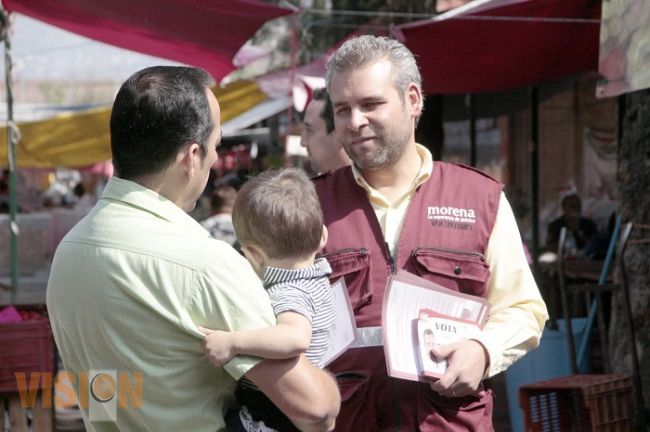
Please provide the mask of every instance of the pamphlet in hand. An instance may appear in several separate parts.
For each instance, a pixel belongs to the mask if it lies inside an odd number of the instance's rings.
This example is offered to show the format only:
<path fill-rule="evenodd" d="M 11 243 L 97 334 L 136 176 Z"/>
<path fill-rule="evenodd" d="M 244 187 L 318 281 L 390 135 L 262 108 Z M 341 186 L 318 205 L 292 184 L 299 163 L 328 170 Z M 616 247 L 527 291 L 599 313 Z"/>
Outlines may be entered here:
<path fill-rule="evenodd" d="M 440 285 L 404 271 L 400 271 L 389 279 L 384 299 L 382 317 L 384 351 L 389 376 L 416 381 L 430 381 L 432 376 L 440 376 L 440 369 L 431 370 L 429 375 L 425 375 L 418 325 L 422 309 L 429 315 L 460 323 L 468 324 L 467 328 L 458 331 L 468 335 L 480 333 L 489 311 L 489 304 L 485 299 L 453 291 Z M 475 327 L 476 333 L 471 333 L 469 324 Z"/>
<path fill-rule="evenodd" d="M 447 367 L 447 363 L 446 359 L 440 359 L 436 358 L 432 355 L 431 351 L 434 346 L 441 346 L 449 344 L 458 340 L 475 338 L 479 335 L 481 330 L 478 324 L 468 320 L 453 318 L 446 315 L 440 314 L 428 309 L 421 309 L 419 318 L 417 320 L 417 327 L 419 354 L 419 369 L 425 377 L 436 378 L 440 378 L 446 371 Z"/>
<path fill-rule="evenodd" d="M 323 358 L 324 365 L 326 366 L 348 349 L 355 340 L 356 336 L 356 323 L 344 278 L 339 278 L 331 287 L 333 291 L 336 311 L 335 319 L 328 348 Z"/>

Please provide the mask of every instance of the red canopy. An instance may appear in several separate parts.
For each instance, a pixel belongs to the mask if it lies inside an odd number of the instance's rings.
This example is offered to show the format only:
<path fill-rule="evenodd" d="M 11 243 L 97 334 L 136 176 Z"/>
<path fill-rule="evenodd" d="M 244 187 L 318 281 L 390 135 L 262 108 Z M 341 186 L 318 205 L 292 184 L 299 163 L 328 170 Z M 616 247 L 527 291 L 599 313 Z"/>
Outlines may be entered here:
<path fill-rule="evenodd" d="M 291 10 L 252 0 L 44 0 L 3 0 L 4 6 L 11 12 L 17 12 L 86 37 L 124 48 L 204 68 L 218 81 L 234 69 L 232 59 L 238 50 L 259 28 L 266 21 L 277 17 L 290 14 Z"/>
<path fill-rule="evenodd" d="M 397 35 L 417 56 L 423 77 L 424 92 L 431 94 L 448 94 L 493 92 L 530 85 L 587 71 L 598 71 L 599 32 L 601 7 L 601 2 L 597 0 L 478 0 L 430 20 L 405 24 L 397 27 Z"/>

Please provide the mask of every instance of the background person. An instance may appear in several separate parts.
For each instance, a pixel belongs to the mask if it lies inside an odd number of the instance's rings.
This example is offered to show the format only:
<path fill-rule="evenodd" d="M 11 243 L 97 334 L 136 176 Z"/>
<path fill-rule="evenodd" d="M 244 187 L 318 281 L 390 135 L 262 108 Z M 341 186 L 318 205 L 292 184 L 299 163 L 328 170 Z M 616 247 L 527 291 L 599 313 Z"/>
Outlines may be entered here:
<path fill-rule="evenodd" d="M 302 170 L 293 168 L 265 172 L 247 181 L 240 191 L 234 207 L 233 216 L 242 251 L 261 278 L 268 293 L 277 319 L 277 325 L 257 330 L 225 332 L 200 329 L 207 334 L 204 347 L 213 365 L 220 366 L 228 362 L 234 355 L 249 355 L 270 359 L 281 359 L 294 357 L 303 353 L 316 367 L 323 367 L 323 358 L 329 345 L 335 316 L 334 296 L 328 280 L 331 269 L 326 259 L 314 257 L 327 241 L 327 231 L 323 224 L 323 216 L 313 184 Z M 244 430 L 250 432 L 258 432 L 260 420 L 266 426 L 282 432 L 295 431 L 294 425 L 249 381 L 243 379 L 236 393 L 238 402 L 244 407 L 227 415 L 227 424 L 231 431 Z"/>
<path fill-rule="evenodd" d="M 232 221 L 232 209 L 237 195 L 237 191 L 234 187 L 227 185 L 221 185 L 216 187 L 212 193 L 210 201 L 211 211 L 211 216 L 199 222 L 213 237 L 226 242 L 231 245 L 235 245 L 237 240 Z"/>
<path fill-rule="evenodd" d="M 492 305 L 491 312 L 480 338 L 455 342 L 435 350 L 435 356 L 448 361 L 447 373 L 430 385 L 388 378 L 382 346 L 371 346 L 349 350 L 330 365 L 345 387 L 346 397 L 337 420 L 337 430 L 344 431 L 492 431 L 492 391 L 483 380 L 504 370 L 514 361 L 538 344 L 547 315 L 545 306 L 528 266 L 513 213 L 502 191 L 502 185 L 488 176 L 469 167 L 433 161 L 429 150 L 414 142 L 415 125 L 422 112 L 423 100 L 420 75 L 413 54 L 399 42 L 384 37 L 362 36 L 346 41 L 329 60 L 326 81 L 333 108 L 337 138 L 353 161 L 354 165 L 315 179 L 329 234 L 324 252 L 333 270 L 333 278 L 344 276 L 360 333 L 370 338 L 381 331 L 381 313 L 387 279 L 402 268 L 454 290 L 487 298 Z M 464 216 L 462 221 L 436 217 L 441 208 Z"/>
<path fill-rule="evenodd" d="M 581 200 L 578 194 L 572 193 L 563 198 L 561 204 L 563 214 L 549 224 L 547 231 L 547 250 L 551 252 L 557 252 L 561 228 L 567 227 L 567 239 L 573 243 L 569 246 L 566 252 L 573 255 L 577 254 L 585 248 L 597 233 L 597 225 L 591 220 L 581 215 L 582 209 Z"/>
<path fill-rule="evenodd" d="M 221 136 L 219 104 L 209 88 L 211 81 L 205 72 L 196 68 L 159 66 L 136 72 L 121 86 L 113 105 L 110 124 L 112 156 L 116 174 L 108 183 L 98 204 L 66 235 L 55 253 L 47 289 L 47 306 L 55 339 L 67 372 L 76 377 L 93 369 L 142 375 L 142 404 L 118 407 L 115 422 L 96 422 L 88 408 L 81 409 L 87 431 L 142 430 L 167 431 L 224 431 L 223 411 L 232 400 L 236 381 L 244 375 L 254 383 L 303 430 L 332 430 L 339 405 L 338 389 L 332 379 L 302 356 L 284 360 L 269 361 L 240 355 L 219 370 L 209 363 L 200 347 L 203 336 L 196 325 L 218 329 L 239 330 L 268 327 L 275 321 L 268 297 L 249 264 L 227 244 L 216 240 L 185 212 L 191 211 L 206 185 L 210 168 L 214 165 Z"/>
<path fill-rule="evenodd" d="M 312 100 L 308 104 L 305 110 L 303 122 L 303 129 L 300 142 L 302 146 L 306 148 L 308 153 L 311 167 L 315 173 L 322 173 L 335 170 L 351 164 L 351 160 L 333 134 L 334 128 L 331 106 L 328 102 L 327 90 L 323 88 L 314 89 Z"/>

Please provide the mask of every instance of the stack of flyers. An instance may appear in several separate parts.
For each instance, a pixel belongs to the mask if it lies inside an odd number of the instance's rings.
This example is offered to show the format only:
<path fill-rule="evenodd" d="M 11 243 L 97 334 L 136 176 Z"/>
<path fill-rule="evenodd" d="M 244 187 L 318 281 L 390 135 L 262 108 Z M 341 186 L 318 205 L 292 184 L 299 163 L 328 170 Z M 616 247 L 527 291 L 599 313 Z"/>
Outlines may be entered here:
<path fill-rule="evenodd" d="M 383 343 L 389 376 L 416 381 L 429 381 L 433 378 L 439 378 L 446 369 L 446 362 L 431 358 L 430 349 L 426 349 L 425 332 L 427 328 L 431 330 L 435 341 L 430 343 L 447 344 L 460 339 L 474 338 L 479 335 L 487 318 L 490 307 L 489 303 L 483 298 L 457 292 L 420 277 L 404 271 L 400 271 L 389 279 L 384 299 L 382 315 Z"/>

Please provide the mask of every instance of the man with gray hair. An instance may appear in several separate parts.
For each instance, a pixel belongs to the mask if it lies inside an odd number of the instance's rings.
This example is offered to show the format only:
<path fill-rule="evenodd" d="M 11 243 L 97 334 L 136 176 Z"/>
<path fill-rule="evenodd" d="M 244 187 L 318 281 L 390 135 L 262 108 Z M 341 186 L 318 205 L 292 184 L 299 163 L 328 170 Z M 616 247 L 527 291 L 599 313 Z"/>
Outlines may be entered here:
<path fill-rule="evenodd" d="M 303 124 L 303 130 L 301 136 L 301 145 L 306 148 L 309 156 L 311 167 L 316 173 L 324 173 L 328 171 L 333 171 L 351 164 L 351 160 L 333 134 L 334 128 L 333 116 L 326 89 L 322 88 L 316 88 L 313 93 L 313 97 L 305 109 Z"/>
<path fill-rule="evenodd" d="M 547 315 L 546 308 L 526 261 L 515 219 L 499 182 L 470 167 L 434 161 L 429 150 L 415 142 L 415 127 L 424 107 L 421 78 L 414 56 L 403 44 L 385 37 L 361 36 L 347 41 L 334 54 L 328 64 L 326 81 L 333 108 L 336 137 L 353 161 L 353 165 L 315 180 L 330 235 L 324 252 L 333 270 L 333 280 L 344 276 L 364 347 L 349 350 L 329 367 L 339 378 L 344 399 L 337 422 L 337 431 L 491 431 L 493 400 L 488 378 L 504 370 L 538 343 Z M 382 305 L 388 278 L 399 270 L 405 270 L 456 291 L 486 298 L 491 304 L 491 313 L 480 336 L 431 349 L 432 355 L 449 362 L 445 376 L 428 384 L 388 378 L 381 340 Z M 439 217 L 440 209 L 468 216 L 461 218 Z"/>

